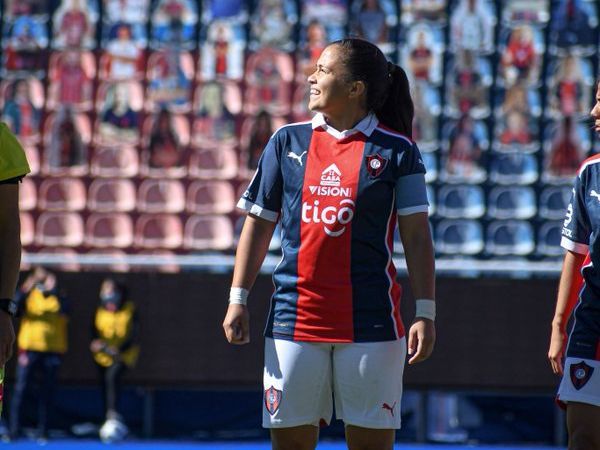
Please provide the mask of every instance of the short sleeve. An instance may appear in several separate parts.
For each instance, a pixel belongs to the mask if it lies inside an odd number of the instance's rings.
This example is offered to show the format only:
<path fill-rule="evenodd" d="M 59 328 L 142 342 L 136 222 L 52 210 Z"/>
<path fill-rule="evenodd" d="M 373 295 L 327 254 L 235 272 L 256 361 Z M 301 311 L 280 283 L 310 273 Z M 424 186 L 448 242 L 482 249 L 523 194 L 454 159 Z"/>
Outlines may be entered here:
<path fill-rule="evenodd" d="M 585 204 L 585 171 L 575 179 L 571 200 L 567 208 L 565 219 L 563 223 L 561 245 L 565 249 L 581 254 L 586 254 L 588 250 L 590 232 L 590 223 Z"/>
<path fill-rule="evenodd" d="M 256 172 L 250 184 L 239 201 L 237 207 L 257 216 L 273 222 L 277 222 L 280 212 L 282 203 L 283 181 L 280 163 L 280 153 L 278 150 L 278 139 L 276 134 L 270 139 L 259 160 Z"/>
<path fill-rule="evenodd" d="M 398 215 L 407 215 L 424 212 L 428 212 L 428 203 L 425 178 L 426 169 L 419 150 L 415 143 L 411 147 L 398 154 L 398 172 L 399 176 L 396 183 L 396 206 Z"/>
<path fill-rule="evenodd" d="M 11 133 L 6 124 L 0 122 L 0 181 L 7 180 L 23 176 L 30 172 L 30 169 L 24 151 L 22 147 L 14 135 Z"/>

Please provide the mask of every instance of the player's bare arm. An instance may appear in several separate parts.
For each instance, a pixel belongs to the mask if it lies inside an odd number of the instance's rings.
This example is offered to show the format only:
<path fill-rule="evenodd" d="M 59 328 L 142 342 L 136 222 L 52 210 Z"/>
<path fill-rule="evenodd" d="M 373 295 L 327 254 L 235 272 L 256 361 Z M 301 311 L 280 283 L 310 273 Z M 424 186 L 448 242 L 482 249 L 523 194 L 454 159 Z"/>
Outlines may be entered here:
<path fill-rule="evenodd" d="M 253 285 L 266 255 L 271 238 L 277 223 L 266 220 L 254 215 L 249 214 L 246 218 L 240 237 L 236 253 L 232 287 L 239 288 L 249 291 Z M 230 303 L 223 324 L 225 335 L 229 343 L 240 345 L 249 343 L 249 316 L 247 306 L 243 304 Z"/>
<path fill-rule="evenodd" d="M 580 270 L 585 258 L 584 254 L 567 251 L 563 262 L 555 312 L 551 327 L 551 336 L 548 354 L 548 358 L 554 373 L 561 375 L 563 374 L 564 355 L 566 340 L 566 325 L 568 321 L 574 305 L 574 300 L 578 297 L 571 295 L 574 289 L 578 290 L 578 286 L 581 282 Z"/>
<path fill-rule="evenodd" d="M 422 299 L 435 300 L 435 271 L 434 254 L 427 213 L 418 213 L 410 215 L 397 217 L 401 240 L 403 244 L 411 288 L 415 299 Z M 426 360 L 432 353 L 436 338 L 434 320 L 417 317 L 410 328 L 408 335 L 408 352 L 410 356 L 409 365 Z"/>

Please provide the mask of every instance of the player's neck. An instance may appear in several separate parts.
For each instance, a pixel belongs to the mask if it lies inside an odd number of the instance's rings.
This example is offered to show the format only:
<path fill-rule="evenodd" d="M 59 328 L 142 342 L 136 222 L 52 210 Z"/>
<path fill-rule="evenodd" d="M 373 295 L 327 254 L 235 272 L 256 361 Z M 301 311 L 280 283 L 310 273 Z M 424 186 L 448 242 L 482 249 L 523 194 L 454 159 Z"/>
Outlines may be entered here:
<path fill-rule="evenodd" d="M 358 110 L 351 111 L 345 111 L 338 115 L 333 116 L 329 115 L 325 116 L 326 121 L 328 125 L 334 128 L 339 131 L 349 130 L 353 128 L 363 119 L 367 116 L 368 112 L 362 108 Z"/>

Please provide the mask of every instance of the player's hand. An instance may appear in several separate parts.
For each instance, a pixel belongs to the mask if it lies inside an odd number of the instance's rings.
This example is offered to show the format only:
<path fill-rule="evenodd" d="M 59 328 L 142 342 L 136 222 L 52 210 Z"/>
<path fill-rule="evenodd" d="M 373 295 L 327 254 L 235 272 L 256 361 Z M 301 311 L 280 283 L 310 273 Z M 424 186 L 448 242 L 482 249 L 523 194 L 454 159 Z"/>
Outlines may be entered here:
<path fill-rule="evenodd" d="M 7 313 L 3 311 L 0 311 L 0 367 L 4 366 L 4 365 L 12 356 L 15 337 L 14 329 L 11 316 Z"/>
<path fill-rule="evenodd" d="M 249 314 L 247 306 L 238 304 L 229 304 L 223 324 L 225 335 L 229 343 L 239 345 L 250 343 L 249 330 Z"/>
<path fill-rule="evenodd" d="M 431 320 L 423 318 L 416 318 L 409 330 L 408 341 L 408 353 L 411 357 L 408 362 L 410 365 L 426 360 L 431 354 L 433 350 L 436 338 L 436 334 L 434 322 Z"/>
<path fill-rule="evenodd" d="M 550 362 L 553 372 L 558 375 L 563 375 L 563 359 L 566 340 L 566 336 L 564 331 L 558 326 L 553 324 L 548 354 L 548 358 Z"/>

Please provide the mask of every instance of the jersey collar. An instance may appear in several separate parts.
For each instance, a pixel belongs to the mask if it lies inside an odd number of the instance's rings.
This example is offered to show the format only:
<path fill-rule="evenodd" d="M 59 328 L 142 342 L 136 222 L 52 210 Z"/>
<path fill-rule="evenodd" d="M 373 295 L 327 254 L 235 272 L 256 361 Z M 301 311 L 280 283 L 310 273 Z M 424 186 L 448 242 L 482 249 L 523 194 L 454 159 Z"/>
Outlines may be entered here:
<path fill-rule="evenodd" d="M 313 130 L 319 128 L 321 128 L 328 133 L 337 139 L 340 140 L 359 132 L 363 133 L 365 136 L 369 137 L 377 126 L 379 122 L 375 114 L 371 113 L 367 114 L 361 121 L 356 124 L 356 126 L 348 130 L 340 131 L 329 125 L 327 123 L 323 114 L 317 113 L 313 118 L 311 122 Z"/>

